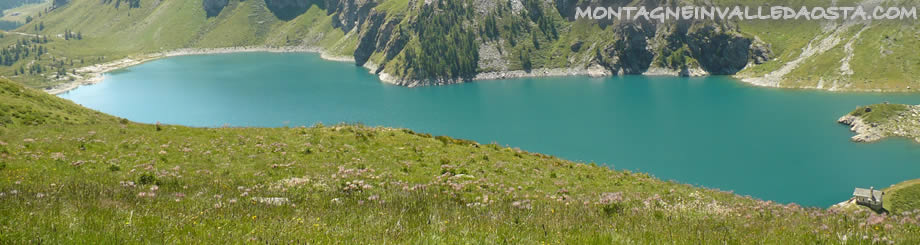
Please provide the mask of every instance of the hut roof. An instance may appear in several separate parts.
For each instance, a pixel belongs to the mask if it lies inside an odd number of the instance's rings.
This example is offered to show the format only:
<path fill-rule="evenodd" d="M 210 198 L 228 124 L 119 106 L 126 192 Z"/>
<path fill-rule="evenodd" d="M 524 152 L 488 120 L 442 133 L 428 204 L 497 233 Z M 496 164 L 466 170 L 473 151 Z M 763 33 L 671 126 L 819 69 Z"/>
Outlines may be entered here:
<path fill-rule="evenodd" d="M 876 200 L 882 200 L 883 191 L 871 189 L 857 188 L 855 188 L 853 195 L 853 196 L 857 197 L 861 197 L 870 198 L 874 196 Z"/>

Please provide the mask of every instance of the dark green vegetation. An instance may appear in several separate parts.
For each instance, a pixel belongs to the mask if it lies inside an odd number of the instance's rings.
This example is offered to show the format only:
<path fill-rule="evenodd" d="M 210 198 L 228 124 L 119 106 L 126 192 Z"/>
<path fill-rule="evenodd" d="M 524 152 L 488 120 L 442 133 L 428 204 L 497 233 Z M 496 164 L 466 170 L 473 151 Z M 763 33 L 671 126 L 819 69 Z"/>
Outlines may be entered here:
<path fill-rule="evenodd" d="M 475 75 L 478 59 L 478 46 L 474 32 L 466 29 L 463 24 L 472 20 L 474 16 L 472 9 L 463 7 L 464 3 L 460 1 L 442 1 L 438 4 L 434 4 L 423 7 L 419 15 L 420 21 L 416 22 L 414 29 L 418 30 L 419 48 L 417 52 L 413 46 L 406 50 L 404 57 L 405 64 L 403 70 L 397 73 L 415 79 L 440 78 L 471 78 Z M 403 31 L 397 35 L 405 35 Z M 470 0 L 464 4 L 471 4 Z"/>
<path fill-rule="evenodd" d="M 403 130 L 346 125 L 299 128 L 191 128 L 178 126 L 138 124 L 106 116 L 2 79 L 1 104 L 25 113 L 8 114 L 0 132 L 0 240 L 10 243 L 44 242 L 59 243 L 113 242 L 218 243 L 258 242 L 263 243 L 330 242 L 472 243 L 501 241 L 511 243 L 768 243 L 775 244 L 887 242 L 913 244 L 920 242 L 920 212 L 899 213 L 883 217 L 865 211 L 845 212 L 778 204 L 656 179 L 645 174 L 612 170 L 592 164 L 581 164 L 509 148 Z"/>

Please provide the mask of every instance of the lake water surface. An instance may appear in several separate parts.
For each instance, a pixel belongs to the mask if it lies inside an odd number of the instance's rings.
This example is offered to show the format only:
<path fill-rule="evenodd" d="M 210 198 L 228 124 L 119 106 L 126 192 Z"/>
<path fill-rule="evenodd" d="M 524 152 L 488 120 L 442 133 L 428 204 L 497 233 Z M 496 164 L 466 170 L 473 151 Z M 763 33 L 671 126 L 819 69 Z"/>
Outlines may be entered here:
<path fill-rule="evenodd" d="M 214 55 L 173 57 L 154 61 L 108 74 L 103 83 L 79 88 L 60 96 L 94 109 L 138 122 L 176 124 L 195 126 L 252 126 L 269 127 L 311 125 L 320 122 L 328 125 L 343 122 L 402 128 L 488 143 L 492 142 L 578 161 L 603 163 L 615 168 L 647 172 L 659 178 L 726 190 L 763 199 L 824 207 L 849 198 L 854 186 L 882 188 L 907 179 L 920 178 L 920 146 L 904 139 L 891 139 L 873 144 L 852 143 L 848 139 L 854 134 L 835 120 L 860 105 L 884 102 L 920 104 L 920 94 L 837 93 L 750 87 L 727 77 L 688 78 L 632 76 L 605 78 L 569 77 L 487 81 L 439 87 L 406 88 L 384 84 L 366 70 L 349 63 L 324 61 L 314 54 L 241 53 Z"/>

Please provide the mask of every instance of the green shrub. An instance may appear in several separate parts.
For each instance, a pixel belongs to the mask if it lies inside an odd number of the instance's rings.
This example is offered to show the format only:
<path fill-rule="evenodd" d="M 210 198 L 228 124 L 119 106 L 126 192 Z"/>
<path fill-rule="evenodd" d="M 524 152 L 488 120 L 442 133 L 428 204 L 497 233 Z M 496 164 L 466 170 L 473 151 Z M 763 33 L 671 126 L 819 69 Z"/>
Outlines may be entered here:
<path fill-rule="evenodd" d="M 138 179 L 137 183 L 141 185 L 144 185 L 153 184 L 157 183 L 157 179 L 155 175 L 150 173 L 143 173 Z"/>

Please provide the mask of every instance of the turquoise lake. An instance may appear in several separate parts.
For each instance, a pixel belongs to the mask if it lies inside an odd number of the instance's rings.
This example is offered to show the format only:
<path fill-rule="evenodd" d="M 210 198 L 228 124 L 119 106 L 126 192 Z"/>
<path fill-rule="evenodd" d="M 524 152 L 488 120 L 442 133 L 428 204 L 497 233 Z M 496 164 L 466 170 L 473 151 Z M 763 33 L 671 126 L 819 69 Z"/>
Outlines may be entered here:
<path fill-rule="evenodd" d="M 835 120 L 860 105 L 884 102 L 920 104 L 920 94 L 838 93 L 753 87 L 727 77 L 690 78 L 631 76 L 604 78 L 568 77 L 485 81 L 447 86 L 408 88 L 384 84 L 366 70 L 349 63 L 324 61 L 315 54 L 238 53 L 232 54 L 175 57 L 157 60 L 107 74 L 104 82 L 76 89 L 60 96 L 93 109 L 139 122 L 211 127 L 228 125 L 270 127 L 310 125 L 320 122 L 327 125 L 343 122 L 402 128 L 488 143 L 492 142 L 582 162 L 594 162 L 615 168 L 646 172 L 663 179 L 725 190 L 773 201 L 823 207 L 848 199 L 856 186 L 883 188 L 901 181 L 920 177 L 920 145 L 905 139 L 890 139 L 874 144 L 853 143 L 848 139 L 853 135 L 846 126 L 837 124 Z"/>

